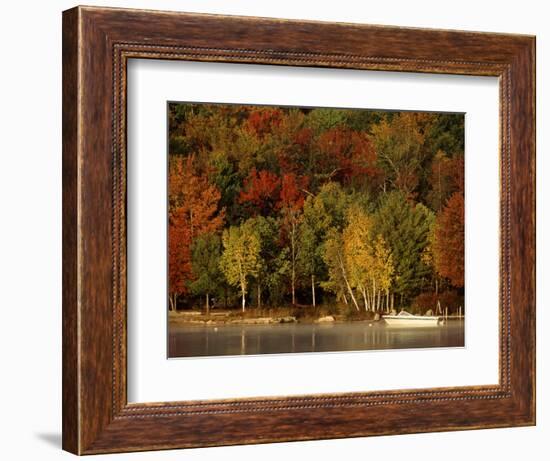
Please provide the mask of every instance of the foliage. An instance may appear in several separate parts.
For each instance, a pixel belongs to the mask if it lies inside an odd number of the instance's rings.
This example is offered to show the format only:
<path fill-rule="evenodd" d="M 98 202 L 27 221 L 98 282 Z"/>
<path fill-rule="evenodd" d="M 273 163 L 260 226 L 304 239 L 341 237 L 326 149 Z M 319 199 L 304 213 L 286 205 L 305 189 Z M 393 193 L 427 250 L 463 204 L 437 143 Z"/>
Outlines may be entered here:
<path fill-rule="evenodd" d="M 419 183 L 419 172 L 424 159 L 425 153 L 423 149 L 424 139 L 420 124 L 423 115 L 409 112 L 397 113 L 391 120 L 384 120 L 377 125 L 372 130 L 378 158 L 378 165 L 384 172 L 384 188 L 388 187 L 401 191 L 408 197 L 413 197 Z"/>
<path fill-rule="evenodd" d="M 435 233 L 434 253 L 435 265 L 438 273 L 443 277 L 447 277 L 455 287 L 464 287 L 464 195 L 459 192 L 455 192 L 448 201 L 445 207 L 440 213 L 437 218 Z"/>
<path fill-rule="evenodd" d="M 280 178 L 275 174 L 265 170 L 258 171 L 253 167 L 250 171 L 249 175 L 244 179 L 243 188 L 240 193 L 239 200 L 240 203 L 248 203 L 254 207 L 256 212 L 264 216 L 268 215 L 273 209 L 281 182 Z"/>
<path fill-rule="evenodd" d="M 464 115 L 319 108 L 300 108 L 210 104 L 169 104 L 169 136 L 168 230 L 169 296 L 171 308 L 195 305 L 199 297 L 209 305 L 210 295 L 223 296 L 225 304 L 234 304 L 279 307 L 291 305 L 294 312 L 304 308 L 304 302 L 319 310 L 328 305 L 362 316 L 393 307 L 394 294 L 403 307 L 424 294 L 447 292 L 463 296 L 464 207 Z"/>
<path fill-rule="evenodd" d="M 285 283 L 290 273 L 290 261 L 288 249 L 281 251 L 278 246 L 278 242 L 280 230 L 280 220 L 270 217 L 257 216 L 249 219 L 245 222 L 244 228 L 256 235 L 259 242 L 258 269 L 256 277 L 256 291 L 257 307 L 261 307 L 262 299 L 262 293 L 272 301 L 280 301 L 284 295 L 284 291 Z"/>
<path fill-rule="evenodd" d="M 337 301 L 342 301 L 348 306 L 351 302 L 357 311 L 360 309 L 352 288 L 347 271 L 344 256 L 344 244 L 342 234 L 333 228 L 328 231 L 327 237 L 323 245 L 323 259 L 328 269 L 328 280 L 322 281 L 321 286 L 326 290 L 333 292 L 336 296 Z"/>
<path fill-rule="evenodd" d="M 407 298 L 413 295 L 421 289 L 430 272 L 430 268 L 423 259 L 422 255 L 429 242 L 430 227 L 435 214 L 422 204 L 415 204 L 408 201 L 403 192 L 394 191 L 384 197 L 375 216 L 376 224 L 375 223 L 376 233 L 381 235 L 389 247 L 392 254 L 395 273 L 394 292 Z"/>
<path fill-rule="evenodd" d="M 242 310 L 245 311 L 246 297 L 250 279 L 258 276 L 260 269 L 260 242 L 259 238 L 250 225 L 243 225 L 241 226 L 232 226 L 224 230 L 222 239 L 224 249 L 220 261 L 220 268 L 226 278 L 228 283 L 239 288 L 241 292 L 242 300 Z"/>
<path fill-rule="evenodd" d="M 206 176 L 196 174 L 192 164 L 192 157 L 185 159 L 177 157 L 170 162 L 169 179 L 169 228 L 168 232 L 169 246 L 169 280 L 170 294 L 175 298 L 179 294 L 184 294 L 188 292 L 188 281 L 194 279 L 191 260 L 191 246 L 194 239 L 204 234 L 218 231 L 223 226 L 224 210 L 218 210 L 220 193 L 216 187 L 208 183 Z M 174 298 L 172 308 L 176 308 L 176 302 Z"/>
<path fill-rule="evenodd" d="M 217 234 L 208 233 L 200 236 L 193 242 L 191 250 L 192 254 L 192 267 L 193 279 L 189 284 L 192 294 L 206 295 L 206 309 L 209 310 L 210 306 L 210 295 L 218 290 L 222 276 L 219 265 L 221 250 L 221 243 L 220 238 Z"/>
<path fill-rule="evenodd" d="M 359 291 L 363 298 L 365 310 L 380 310 L 382 293 L 386 295 L 386 303 L 388 303 L 387 297 L 393 281 L 393 258 L 390 250 L 383 237 L 379 234 L 375 235 L 373 231 L 373 219 L 359 207 L 355 206 L 349 208 L 348 223 L 343 232 L 343 251 L 345 263 L 349 277 L 351 286 Z"/>
<path fill-rule="evenodd" d="M 433 160 L 430 173 L 429 180 L 431 184 L 431 188 L 427 195 L 427 203 L 437 212 L 441 211 L 447 201 L 454 192 L 459 192 L 463 193 L 464 187 L 464 161 L 463 157 L 448 158 L 442 151 L 438 151 Z"/>

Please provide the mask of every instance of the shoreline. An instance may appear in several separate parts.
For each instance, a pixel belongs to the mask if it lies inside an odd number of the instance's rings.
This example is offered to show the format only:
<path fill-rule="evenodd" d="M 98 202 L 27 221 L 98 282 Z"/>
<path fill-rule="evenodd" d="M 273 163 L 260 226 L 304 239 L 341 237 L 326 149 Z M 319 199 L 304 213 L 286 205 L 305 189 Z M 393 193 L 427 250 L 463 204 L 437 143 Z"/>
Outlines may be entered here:
<path fill-rule="evenodd" d="M 298 317 L 291 315 L 283 315 L 279 316 L 271 315 L 264 315 L 244 317 L 234 312 L 216 312 L 209 315 L 196 311 L 176 312 L 170 311 L 168 315 L 169 327 L 188 326 L 212 326 L 235 325 L 266 325 L 289 324 L 332 324 L 353 323 L 366 322 L 364 323 L 379 324 L 383 319 L 383 314 L 370 312 L 354 318 L 340 314 L 332 315 L 327 315 Z M 459 317 L 455 315 L 446 317 L 447 321 L 460 320 L 464 320 L 463 316 Z"/>
<path fill-rule="evenodd" d="M 263 315 L 247 317 L 240 316 L 235 313 L 215 313 L 208 315 L 198 312 L 183 312 L 177 313 L 170 311 L 168 317 L 170 326 L 209 326 L 232 325 L 266 325 L 289 324 L 293 323 L 298 324 L 326 324 L 356 322 L 379 322 L 381 317 L 371 313 L 367 315 L 356 318 L 347 318 L 343 315 L 327 315 L 299 317 L 291 315 Z"/>

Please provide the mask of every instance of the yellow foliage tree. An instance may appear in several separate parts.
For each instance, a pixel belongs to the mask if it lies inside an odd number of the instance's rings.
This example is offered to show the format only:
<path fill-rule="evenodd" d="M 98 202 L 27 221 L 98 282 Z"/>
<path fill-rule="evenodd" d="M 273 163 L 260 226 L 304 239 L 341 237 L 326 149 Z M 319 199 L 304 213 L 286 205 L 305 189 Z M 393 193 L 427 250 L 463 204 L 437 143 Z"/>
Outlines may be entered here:
<path fill-rule="evenodd" d="M 239 226 L 232 226 L 223 232 L 222 240 L 224 249 L 220 261 L 220 268 L 225 276 L 229 284 L 239 287 L 241 291 L 242 301 L 242 311 L 245 312 L 246 297 L 249 277 L 257 278 L 260 267 L 260 241 L 257 235 L 247 224 Z"/>
<path fill-rule="evenodd" d="M 364 211 L 353 205 L 348 212 L 347 225 L 343 232 L 343 250 L 346 269 L 351 286 L 362 294 L 365 310 L 378 311 L 382 308 L 382 294 L 386 295 L 386 308 L 389 309 L 389 291 L 391 286 L 394 270 L 391 252 L 387 244 L 381 235 L 373 235 L 372 229 L 373 219 Z"/>

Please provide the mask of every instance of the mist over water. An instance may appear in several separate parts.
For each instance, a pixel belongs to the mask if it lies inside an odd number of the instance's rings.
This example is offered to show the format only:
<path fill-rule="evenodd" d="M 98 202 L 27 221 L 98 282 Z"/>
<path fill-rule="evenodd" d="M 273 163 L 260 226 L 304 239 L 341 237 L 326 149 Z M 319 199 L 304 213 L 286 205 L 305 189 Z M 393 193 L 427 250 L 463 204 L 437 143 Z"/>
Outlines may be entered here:
<path fill-rule="evenodd" d="M 324 352 L 445 347 L 464 347 L 464 322 L 460 320 L 453 320 L 444 325 L 425 327 L 402 327 L 388 326 L 382 323 L 357 322 L 326 324 L 311 324 L 301 323 L 269 325 L 245 325 L 189 326 L 171 327 L 169 335 L 169 358 L 184 357 L 268 354 L 283 353 Z"/>

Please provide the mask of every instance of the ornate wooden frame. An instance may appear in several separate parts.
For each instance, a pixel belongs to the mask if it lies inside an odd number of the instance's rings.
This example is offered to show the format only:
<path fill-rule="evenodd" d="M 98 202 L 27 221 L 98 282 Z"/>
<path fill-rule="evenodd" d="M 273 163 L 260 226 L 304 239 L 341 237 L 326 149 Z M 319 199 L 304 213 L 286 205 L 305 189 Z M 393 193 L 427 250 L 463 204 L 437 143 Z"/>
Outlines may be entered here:
<path fill-rule="evenodd" d="M 86 7 L 79 7 L 63 12 L 63 449 L 82 454 L 315 439 L 527 425 L 535 424 L 535 37 L 528 36 L 344 24 Z M 459 387 L 401 391 L 143 404 L 129 404 L 126 398 L 125 157 L 126 63 L 131 58 L 207 61 L 498 76 L 500 81 L 501 238 L 500 313 L 500 383 L 495 386 Z"/>

